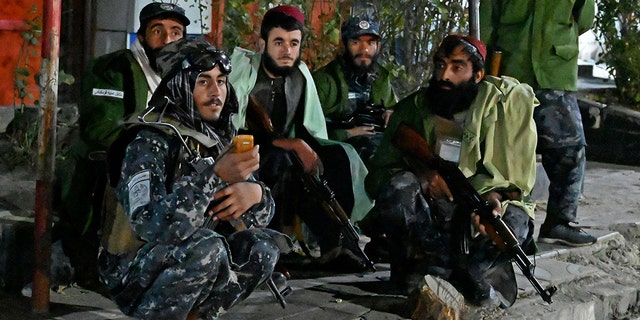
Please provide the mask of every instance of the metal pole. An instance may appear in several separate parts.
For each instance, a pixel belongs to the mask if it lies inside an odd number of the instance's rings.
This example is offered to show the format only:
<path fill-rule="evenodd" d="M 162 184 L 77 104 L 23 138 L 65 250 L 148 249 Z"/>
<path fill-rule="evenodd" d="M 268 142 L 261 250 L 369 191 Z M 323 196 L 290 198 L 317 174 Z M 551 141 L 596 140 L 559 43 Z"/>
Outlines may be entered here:
<path fill-rule="evenodd" d="M 469 36 L 473 37 L 477 39 L 480 39 L 479 15 L 479 0 L 469 0 Z"/>
<path fill-rule="evenodd" d="M 211 10 L 212 24 L 210 32 L 208 36 L 210 41 L 218 48 L 223 48 L 223 34 L 225 11 L 225 0 L 211 0 Z"/>
<path fill-rule="evenodd" d="M 51 240 L 52 184 L 54 173 L 54 169 L 56 133 L 56 119 L 60 34 L 61 0 L 44 0 L 43 5 L 42 62 L 40 84 L 41 91 L 40 96 L 40 107 L 39 112 L 41 123 L 38 139 L 38 165 L 36 187 L 35 220 L 34 231 L 35 265 L 32 293 L 32 312 L 39 314 L 49 313 L 49 283 L 51 260 Z"/>

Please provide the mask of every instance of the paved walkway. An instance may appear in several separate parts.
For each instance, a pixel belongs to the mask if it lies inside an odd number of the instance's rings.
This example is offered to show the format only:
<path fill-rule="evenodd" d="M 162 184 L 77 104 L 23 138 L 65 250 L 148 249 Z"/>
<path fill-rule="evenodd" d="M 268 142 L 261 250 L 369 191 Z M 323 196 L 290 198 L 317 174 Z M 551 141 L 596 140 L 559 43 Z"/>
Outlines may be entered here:
<path fill-rule="evenodd" d="M 221 317 L 228 320 L 313 319 L 323 320 L 356 319 L 409 319 L 414 306 L 409 304 L 407 296 L 390 293 L 387 281 L 389 274 L 388 264 L 377 264 L 377 272 L 352 275 L 337 275 L 319 278 L 289 280 L 293 292 L 286 298 L 287 306 L 283 310 L 267 290 L 263 289 L 256 291 L 246 300 Z M 600 304 L 600 309 L 604 308 L 597 298 L 586 301 L 577 300 L 563 292 L 565 285 L 588 277 L 603 276 L 603 271 L 596 268 L 553 259 L 558 255 L 567 254 L 573 250 L 599 251 L 611 241 L 619 241 L 621 237 L 620 233 L 601 230 L 592 230 L 594 234 L 599 236 L 599 243 L 588 248 L 574 249 L 563 247 L 545 246 L 536 258 L 535 275 L 545 288 L 552 283 L 561 290 L 553 297 L 554 303 L 549 305 L 543 302 L 526 279 L 518 271 L 519 298 L 511 309 L 506 311 L 486 310 L 469 310 L 468 319 L 481 319 L 495 311 L 495 319 L 602 319 L 596 316 L 596 304 Z M 0 320 L 39 319 L 58 319 L 62 320 L 89 319 L 131 319 L 122 314 L 113 303 L 98 293 L 75 287 L 65 289 L 62 293 L 51 292 L 51 302 L 49 315 L 37 316 L 31 310 L 29 297 L 0 294 Z M 628 308 L 633 305 L 637 306 L 638 290 L 629 286 L 620 286 L 622 291 L 627 291 Z M 634 302 L 631 296 L 636 296 Z M 610 293 L 606 297 L 614 295 Z"/>

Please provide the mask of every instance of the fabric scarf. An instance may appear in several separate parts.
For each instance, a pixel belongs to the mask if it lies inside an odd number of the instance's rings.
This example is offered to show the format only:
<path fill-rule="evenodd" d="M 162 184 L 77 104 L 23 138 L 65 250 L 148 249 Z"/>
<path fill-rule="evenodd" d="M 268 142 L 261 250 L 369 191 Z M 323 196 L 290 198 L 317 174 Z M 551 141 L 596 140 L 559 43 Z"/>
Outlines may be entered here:
<path fill-rule="evenodd" d="M 161 77 L 153 70 L 150 64 L 149 59 L 140 41 L 136 38 L 132 45 L 131 50 L 135 58 L 138 62 L 147 80 L 148 85 L 148 89 L 147 101 L 150 100 L 153 93 L 157 88 L 161 81 Z"/>
<path fill-rule="evenodd" d="M 174 76 L 164 79 L 154 94 L 148 106 L 155 108 L 160 113 L 160 117 L 165 116 L 178 120 L 184 126 L 202 133 L 210 138 L 219 142 L 218 146 L 225 146 L 231 143 L 232 137 L 236 134 L 236 130 L 232 123 L 231 118 L 233 113 L 237 112 L 237 99 L 232 87 L 228 85 L 228 91 L 222 111 L 218 120 L 214 122 L 203 121 L 194 103 L 193 92 L 193 88 L 200 71 L 188 70 L 179 70 Z"/>

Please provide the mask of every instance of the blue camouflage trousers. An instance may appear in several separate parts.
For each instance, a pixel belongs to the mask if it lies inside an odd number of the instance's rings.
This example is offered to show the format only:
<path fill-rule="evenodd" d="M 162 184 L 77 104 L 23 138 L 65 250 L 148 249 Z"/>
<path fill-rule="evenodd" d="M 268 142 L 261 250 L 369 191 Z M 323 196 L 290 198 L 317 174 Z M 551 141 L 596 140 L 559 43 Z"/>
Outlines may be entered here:
<path fill-rule="evenodd" d="M 547 216 L 544 223 L 551 226 L 571 222 L 577 222 L 577 211 L 579 200 L 582 190 L 586 160 L 585 147 L 586 143 L 581 116 L 575 93 L 564 91 L 545 89 L 539 89 L 534 91 L 541 105 L 534 109 L 534 117 L 538 134 L 538 152 L 542 157 L 542 164 L 550 181 L 547 208 Z"/>
<path fill-rule="evenodd" d="M 215 319 L 226 310 L 249 296 L 252 291 L 270 277 L 279 256 L 279 249 L 270 236 L 261 229 L 250 229 L 233 233 L 227 240 L 213 231 L 199 228 L 193 235 L 177 245 L 169 245 L 148 243 L 141 247 L 133 259 L 112 255 L 105 251 L 100 254 L 99 263 L 99 271 L 102 278 L 114 300 L 125 314 L 141 319 L 185 319 L 191 311 L 196 312 L 201 319 Z"/>
<path fill-rule="evenodd" d="M 476 279 L 477 290 L 490 290 L 482 280 L 486 272 L 495 264 L 508 260 L 490 239 L 480 236 L 471 240 L 468 255 L 461 259 L 459 240 L 464 228 L 460 228 L 459 218 L 463 213 L 455 215 L 458 205 L 445 199 L 426 199 L 422 192 L 418 177 L 411 172 L 403 171 L 396 174 L 382 190 L 376 199 L 376 205 L 362 222 L 367 227 L 362 229 L 373 237 L 384 233 L 390 242 L 391 281 L 401 285 L 412 284 L 409 278 L 412 274 L 422 275 L 431 274 L 450 280 L 455 284 L 455 278 Z M 511 204 L 503 214 L 503 218 L 521 244 L 530 243 L 533 230 L 533 221 L 523 209 Z M 469 222 L 465 230 L 470 231 Z"/>

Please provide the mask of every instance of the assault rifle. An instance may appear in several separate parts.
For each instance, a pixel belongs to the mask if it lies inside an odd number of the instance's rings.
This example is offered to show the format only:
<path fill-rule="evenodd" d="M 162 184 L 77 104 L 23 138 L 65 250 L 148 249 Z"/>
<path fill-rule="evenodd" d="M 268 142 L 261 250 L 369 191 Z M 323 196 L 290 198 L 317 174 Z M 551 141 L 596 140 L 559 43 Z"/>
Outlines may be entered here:
<path fill-rule="evenodd" d="M 333 129 L 349 129 L 360 126 L 373 126 L 375 132 L 384 132 L 385 122 L 383 116 L 387 109 L 382 105 L 370 103 L 365 104 L 359 105 L 356 111 L 353 115 L 345 119 L 339 120 L 327 118 L 327 127 Z"/>
<path fill-rule="evenodd" d="M 493 207 L 479 195 L 455 163 L 443 159 L 433 153 L 429 144 L 418 132 L 406 124 L 401 123 L 394 135 L 393 140 L 394 145 L 406 155 L 418 161 L 420 165 L 426 165 L 439 173 L 447 184 L 456 201 L 469 210 L 470 215 L 472 211 L 479 216 L 489 235 L 499 248 L 506 252 L 516 263 L 522 272 L 545 302 L 552 303 L 551 297 L 558 290 L 554 285 L 545 290 L 533 275 L 533 265 L 524 252 L 509 226 L 500 217 L 493 214 Z"/>
<path fill-rule="evenodd" d="M 337 200 L 334 193 L 330 188 L 325 180 L 316 175 L 305 171 L 303 163 L 295 151 L 289 151 L 288 154 L 293 166 L 295 174 L 300 178 L 303 183 L 306 192 L 314 199 L 320 203 L 323 210 L 331 220 L 335 222 L 341 230 L 341 234 L 345 237 L 348 242 L 349 247 L 355 251 L 363 260 L 369 269 L 373 271 L 376 271 L 374 264 L 359 246 L 359 235 L 350 220 L 348 216 Z M 263 108 L 253 96 L 250 96 L 246 116 L 249 128 L 268 135 L 270 139 L 274 139 L 279 138 L 275 132 L 269 117 Z"/>

